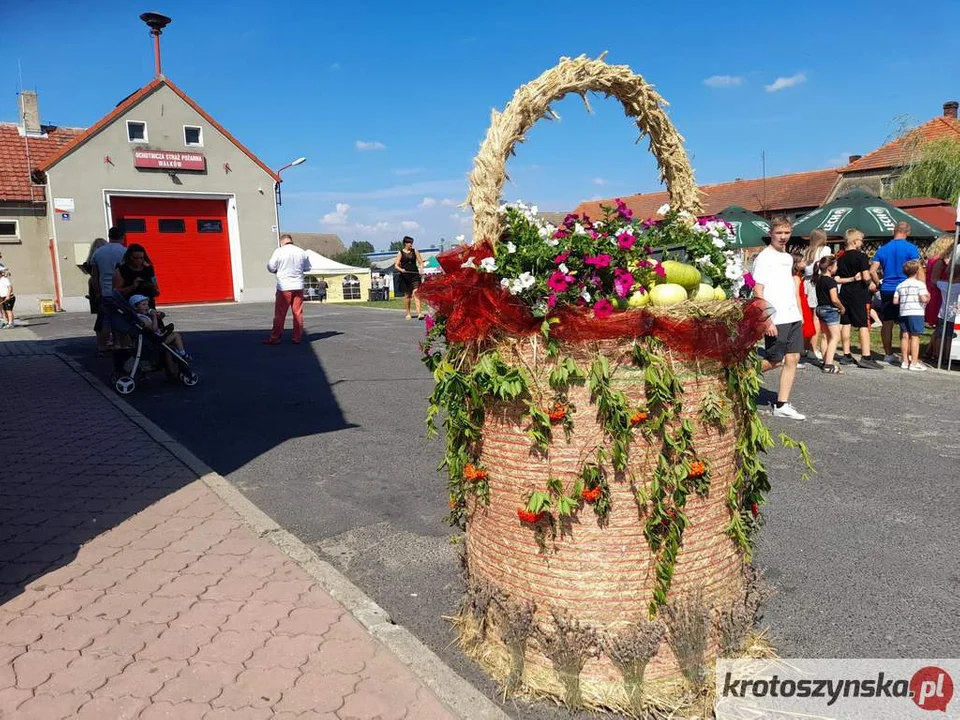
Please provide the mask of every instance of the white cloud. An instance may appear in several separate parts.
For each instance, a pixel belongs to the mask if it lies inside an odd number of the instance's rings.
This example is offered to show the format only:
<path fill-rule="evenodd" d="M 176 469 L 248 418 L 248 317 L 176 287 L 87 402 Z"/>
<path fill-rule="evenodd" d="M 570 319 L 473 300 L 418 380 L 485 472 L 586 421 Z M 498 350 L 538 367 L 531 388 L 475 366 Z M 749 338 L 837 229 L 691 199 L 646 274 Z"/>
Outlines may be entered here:
<path fill-rule="evenodd" d="M 459 214 L 460 213 L 456 213 L 449 215 L 450 219 L 458 223 L 459 225 L 464 226 L 468 225 L 472 223 L 472 217 Z"/>
<path fill-rule="evenodd" d="M 592 183 L 597 186 L 602 186 L 606 184 L 607 182 L 605 179 L 601 178 L 594 178 L 593 180 L 592 178 Z"/>
<path fill-rule="evenodd" d="M 350 207 L 350 205 L 346 203 L 337 203 L 335 207 L 335 212 L 327 213 L 322 217 L 322 224 L 341 226 L 346 224 Z"/>
<path fill-rule="evenodd" d="M 804 73 L 798 73 L 789 77 L 779 77 L 771 84 L 763 86 L 767 92 L 775 92 L 798 85 L 806 81 L 806 77 Z"/>
<path fill-rule="evenodd" d="M 400 223 L 400 228 L 403 230 L 415 231 L 422 230 L 422 226 L 416 221 L 405 220 Z"/>
<path fill-rule="evenodd" d="M 393 171 L 395 175 L 400 176 L 407 176 L 419 174 L 423 172 L 423 170 L 419 168 L 400 168 Z"/>
<path fill-rule="evenodd" d="M 382 150 L 387 148 L 381 141 L 366 141 L 356 140 L 356 149 L 362 151 Z"/>
<path fill-rule="evenodd" d="M 341 62 L 337 61 L 332 64 L 331 64 L 329 69 L 333 71 L 338 71 L 342 69 Z"/>
<path fill-rule="evenodd" d="M 285 193 L 284 197 L 289 199 L 293 197 L 318 201 L 330 201 L 334 202 L 379 200 L 386 199 L 417 197 L 431 197 L 453 193 L 466 193 L 466 179 L 461 177 L 456 179 L 427 181 L 406 184 L 366 191 L 307 191 L 292 193 Z"/>
<path fill-rule="evenodd" d="M 437 200 L 433 198 L 429 197 L 424 197 L 422 201 L 416 206 L 420 209 L 424 209 L 432 207 L 437 204 Z"/>
<path fill-rule="evenodd" d="M 714 88 L 724 88 L 737 87 L 743 85 L 743 78 L 738 76 L 724 75 L 714 75 L 702 81 L 704 85 Z"/>
<path fill-rule="evenodd" d="M 454 207 L 459 204 L 454 200 L 449 198 L 446 198 L 440 201 L 441 206 L 448 207 Z"/>

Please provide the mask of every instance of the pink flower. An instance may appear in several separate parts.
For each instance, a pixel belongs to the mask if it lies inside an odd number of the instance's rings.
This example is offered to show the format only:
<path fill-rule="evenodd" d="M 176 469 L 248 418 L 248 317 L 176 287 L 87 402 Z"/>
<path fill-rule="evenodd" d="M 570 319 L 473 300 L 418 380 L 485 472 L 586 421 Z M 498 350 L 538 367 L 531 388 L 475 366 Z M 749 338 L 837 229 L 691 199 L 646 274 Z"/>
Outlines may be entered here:
<path fill-rule="evenodd" d="M 434 318 L 429 314 L 425 316 L 425 327 L 427 334 L 431 331 L 436 324 Z"/>
<path fill-rule="evenodd" d="M 569 250 L 561 253 L 554 258 L 553 262 L 556 264 L 560 264 L 565 262 L 568 258 L 570 254 Z"/>
<path fill-rule="evenodd" d="M 635 278 L 630 272 L 621 268 L 614 269 L 614 287 L 618 296 L 622 298 L 627 296 L 635 283 Z"/>
<path fill-rule="evenodd" d="M 649 229 L 656 226 L 658 224 L 656 220 L 652 218 L 648 218 L 642 222 L 642 227 L 645 229 Z"/>
<path fill-rule="evenodd" d="M 632 220 L 633 216 L 633 212 L 619 197 L 616 201 L 617 211 L 620 217 L 626 220 Z"/>
<path fill-rule="evenodd" d="M 665 278 L 665 271 L 662 265 L 663 264 L 656 264 L 658 265 L 654 268 L 654 272 L 658 275 L 663 278 Z"/>
<path fill-rule="evenodd" d="M 602 236 L 598 232 L 591 228 L 588 232 L 591 238 L 595 240 L 600 238 Z"/>
<path fill-rule="evenodd" d="M 547 282 L 548 287 L 555 293 L 562 293 L 566 291 L 570 284 L 572 284 L 576 279 L 572 276 L 559 271 L 555 271 L 550 277 Z"/>
<path fill-rule="evenodd" d="M 751 273 L 747 272 L 743 276 L 744 283 L 747 287 L 752 288 L 756 285 L 755 281 Z"/>
<path fill-rule="evenodd" d="M 568 229 L 572 228 L 579 220 L 579 217 L 575 214 L 567 214 L 564 219 L 562 225 Z"/>
<path fill-rule="evenodd" d="M 611 256 L 602 253 L 595 256 L 584 256 L 584 264 L 591 265 L 599 269 L 609 267 L 611 262 Z"/>
<path fill-rule="evenodd" d="M 633 235 L 628 232 L 624 232 L 617 236 L 618 245 L 621 249 L 628 250 L 634 246 L 636 239 Z"/>
<path fill-rule="evenodd" d="M 551 293 L 547 299 L 547 308 L 552 309 L 556 306 L 557 298 L 556 294 Z"/>
<path fill-rule="evenodd" d="M 604 319 L 612 315 L 614 309 L 612 303 L 606 299 L 600 299 L 593 305 L 593 313 L 595 318 L 600 319 Z"/>
<path fill-rule="evenodd" d="M 553 235 L 553 239 L 561 239 L 565 238 L 569 236 L 569 231 L 562 229 L 557 229 Z"/>

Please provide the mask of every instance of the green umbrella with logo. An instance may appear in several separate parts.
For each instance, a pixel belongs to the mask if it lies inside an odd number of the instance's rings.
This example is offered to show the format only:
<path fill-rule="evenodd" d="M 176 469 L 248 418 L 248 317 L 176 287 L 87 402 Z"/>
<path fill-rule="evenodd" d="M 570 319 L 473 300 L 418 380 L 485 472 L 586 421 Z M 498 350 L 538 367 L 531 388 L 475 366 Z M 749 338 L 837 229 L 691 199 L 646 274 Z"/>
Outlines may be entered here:
<path fill-rule="evenodd" d="M 897 222 L 905 221 L 911 225 L 910 237 L 916 239 L 933 239 L 943 234 L 937 229 L 916 217 L 878 197 L 859 189 L 846 194 L 798 219 L 793 226 L 792 237 L 808 237 L 813 230 L 821 228 L 831 237 L 842 237 L 847 230 L 853 228 L 861 230 L 866 238 L 888 238 L 892 235 Z"/>
<path fill-rule="evenodd" d="M 765 245 L 764 238 L 769 237 L 770 229 L 768 221 L 764 218 L 751 212 L 740 206 L 732 205 L 720 212 L 717 216 L 727 222 L 733 227 L 735 234 L 735 240 L 730 244 L 734 247 L 742 248 L 759 247 Z"/>

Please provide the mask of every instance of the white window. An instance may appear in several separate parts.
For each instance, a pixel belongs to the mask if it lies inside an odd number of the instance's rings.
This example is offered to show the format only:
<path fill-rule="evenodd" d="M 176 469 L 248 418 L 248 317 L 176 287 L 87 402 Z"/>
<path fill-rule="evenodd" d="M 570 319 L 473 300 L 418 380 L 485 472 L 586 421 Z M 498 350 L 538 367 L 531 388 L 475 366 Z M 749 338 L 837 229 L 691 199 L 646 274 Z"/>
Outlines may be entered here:
<path fill-rule="evenodd" d="M 198 126 L 194 126 L 184 125 L 184 144 L 187 146 L 203 146 L 203 141 L 202 128 Z"/>
<path fill-rule="evenodd" d="M 10 220 L 0 219 L 0 242 L 18 241 L 20 239 L 19 230 L 19 225 L 17 220 Z"/>
<path fill-rule="evenodd" d="M 358 277 L 354 275 L 346 275 L 342 282 L 343 300 L 361 300 L 361 293 L 360 282 Z"/>
<path fill-rule="evenodd" d="M 148 142 L 147 127 L 146 123 L 141 121 L 134 121 L 128 120 L 126 124 L 127 128 L 128 141 L 132 143 L 144 143 Z"/>

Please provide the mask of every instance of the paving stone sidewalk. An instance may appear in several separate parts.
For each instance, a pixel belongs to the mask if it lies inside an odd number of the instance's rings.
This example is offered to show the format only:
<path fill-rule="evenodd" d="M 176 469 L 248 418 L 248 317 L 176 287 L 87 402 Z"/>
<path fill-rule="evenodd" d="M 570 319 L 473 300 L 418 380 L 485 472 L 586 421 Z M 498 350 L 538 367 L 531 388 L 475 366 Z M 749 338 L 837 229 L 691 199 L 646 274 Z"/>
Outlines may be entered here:
<path fill-rule="evenodd" d="M 287 718 L 438 720 L 455 717 L 416 677 L 298 565 L 271 543 L 256 536 L 216 494 L 55 355 L 33 354 L 0 356 L 0 718 L 54 720 L 60 718 L 205 720 Z"/>

